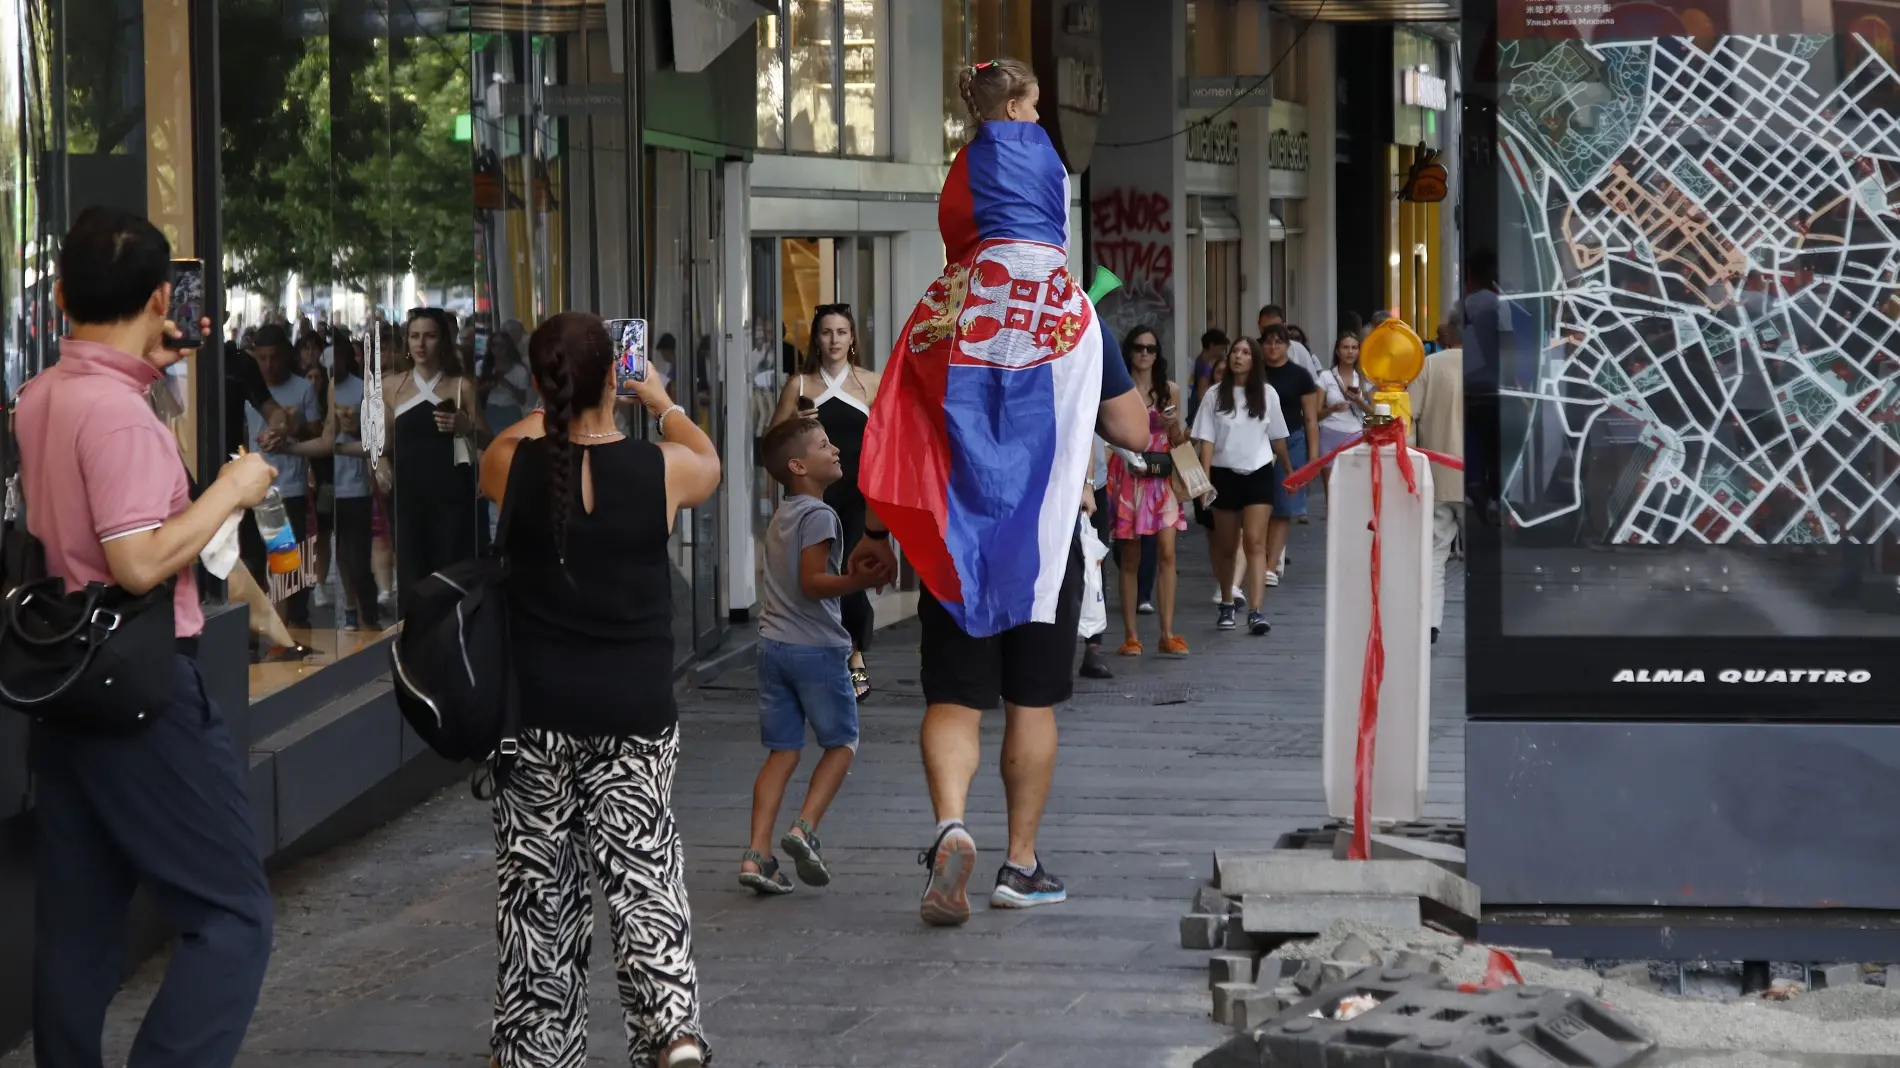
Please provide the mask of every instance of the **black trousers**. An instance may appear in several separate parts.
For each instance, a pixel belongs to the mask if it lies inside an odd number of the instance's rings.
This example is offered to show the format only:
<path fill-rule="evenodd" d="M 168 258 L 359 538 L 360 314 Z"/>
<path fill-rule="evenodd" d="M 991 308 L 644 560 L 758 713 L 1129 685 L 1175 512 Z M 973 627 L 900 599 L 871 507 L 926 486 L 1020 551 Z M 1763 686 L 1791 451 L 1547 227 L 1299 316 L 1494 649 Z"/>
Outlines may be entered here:
<path fill-rule="evenodd" d="M 852 639 L 855 650 L 861 653 L 868 650 L 875 627 L 874 613 L 868 592 L 860 590 L 842 597 L 840 603 L 842 623 Z M 845 501 L 835 506 L 840 516 L 844 558 L 847 562 L 865 530 L 865 506 L 863 497 L 855 497 L 855 507 L 852 501 Z"/>
<path fill-rule="evenodd" d="M 339 576 L 345 589 L 354 600 L 361 626 L 373 628 L 380 622 L 377 587 L 372 566 L 372 497 L 338 498 L 334 500 L 335 552 Z"/>
<path fill-rule="evenodd" d="M 37 778 L 35 947 L 33 1009 L 35 1058 L 40 1068 L 100 1068 L 106 1008 L 119 989 L 127 967 L 127 914 L 135 889 L 143 885 L 178 936 L 165 977 L 130 1050 L 129 1063 L 140 1068 L 227 1068 L 234 1062 L 257 1002 L 272 946 L 273 905 L 252 823 L 245 768 L 223 719 L 207 697 L 195 661 L 177 656 L 175 698 L 142 732 L 124 737 L 79 736 L 36 725 L 31 739 Z"/>

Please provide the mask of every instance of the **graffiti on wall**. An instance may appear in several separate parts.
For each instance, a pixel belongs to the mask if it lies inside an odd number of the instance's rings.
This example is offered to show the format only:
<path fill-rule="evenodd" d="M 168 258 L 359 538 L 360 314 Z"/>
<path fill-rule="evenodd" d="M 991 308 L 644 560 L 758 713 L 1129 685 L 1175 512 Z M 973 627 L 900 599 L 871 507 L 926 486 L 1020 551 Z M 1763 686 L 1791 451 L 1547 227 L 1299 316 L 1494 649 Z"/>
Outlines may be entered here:
<path fill-rule="evenodd" d="M 1158 329 L 1164 352 L 1169 351 L 1174 310 L 1174 270 L 1172 206 L 1167 194 L 1117 187 L 1093 198 L 1090 215 L 1094 261 L 1121 279 L 1124 286 L 1103 300 L 1100 310 L 1105 324 L 1119 340 L 1129 329 L 1145 324 Z"/>

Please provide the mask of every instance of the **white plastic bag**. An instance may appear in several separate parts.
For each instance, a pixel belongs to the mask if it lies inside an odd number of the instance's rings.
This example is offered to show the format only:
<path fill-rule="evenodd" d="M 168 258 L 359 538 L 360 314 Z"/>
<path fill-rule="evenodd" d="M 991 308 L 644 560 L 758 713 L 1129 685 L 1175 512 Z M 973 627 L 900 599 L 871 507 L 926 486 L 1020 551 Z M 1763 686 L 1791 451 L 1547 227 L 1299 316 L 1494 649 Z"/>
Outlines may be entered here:
<path fill-rule="evenodd" d="M 1103 633 L 1107 630 L 1107 620 L 1101 563 L 1108 555 L 1108 549 L 1102 542 L 1088 516 L 1082 515 L 1079 524 L 1079 533 L 1085 566 L 1085 580 L 1078 634 L 1078 638 L 1086 638 Z"/>

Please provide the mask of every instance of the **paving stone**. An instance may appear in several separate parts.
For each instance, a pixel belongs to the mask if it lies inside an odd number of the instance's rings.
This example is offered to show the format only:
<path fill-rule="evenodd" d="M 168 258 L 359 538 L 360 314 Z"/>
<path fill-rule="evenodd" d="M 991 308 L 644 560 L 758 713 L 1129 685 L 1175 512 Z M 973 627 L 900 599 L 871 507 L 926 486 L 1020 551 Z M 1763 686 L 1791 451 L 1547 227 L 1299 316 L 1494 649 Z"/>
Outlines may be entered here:
<path fill-rule="evenodd" d="M 1377 965 L 1361 961 L 1326 960 L 1321 962 L 1322 985 L 1330 985 L 1344 981 L 1358 974 L 1365 969 Z"/>
<path fill-rule="evenodd" d="M 1467 874 L 1466 851 L 1462 848 L 1423 839 L 1374 834 L 1369 839 L 1369 857 L 1374 860 L 1423 860 L 1437 865 L 1462 879 Z"/>
<path fill-rule="evenodd" d="M 1212 993 L 1212 1015 L 1215 1023 L 1230 1027 L 1233 1016 L 1233 1006 L 1237 1000 L 1260 994 L 1251 983 L 1223 983 L 1214 987 Z"/>
<path fill-rule="evenodd" d="M 1255 975 L 1255 983 L 1264 989 L 1271 990 L 1280 985 L 1298 967 L 1298 963 L 1277 953 L 1265 955 L 1257 964 Z"/>
<path fill-rule="evenodd" d="M 1438 973 L 1442 971 L 1443 962 L 1437 958 L 1421 952 L 1410 950 L 1404 950 L 1395 955 L 1390 965 L 1395 969 L 1417 972 Z"/>
<path fill-rule="evenodd" d="M 1210 886 L 1201 886 L 1196 892 L 1191 909 L 1192 913 L 1222 916 L 1238 911 L 1238 901 L 1225 896 L 1218 888 Z"/>
<path fill-rule="evenodd" d="M 1323 981 L 1322 961 L 1314 960 L 1303 961 L 1291 977 L 1292 985 L 1303 995 L 1308 995 L 1321 986 Z"/>
<path fill-rule="evenodd" d="M 1180 947 L 1191 950 L 1210 950 L 1222 948 L 1226 925 L 1224 917 L 1205 914 L 1190 914 L 1180 918 Z"/>
<path fill-rule="evenodd" d="M 1337 861 L 1326 855 L 1313 856 L 1303 852 L 1285 851 L 1276 853 L 1219 855 L 1219 886 L 1224 894 L 1242 896 L 1244 908 L 1247 899 L 1256 894 L 1315 894 L 1410 895 L 1429 900 L 1452 911 L 1475 920 L 1480 914 L 1481 901 L 1478 886 L 1429 861 L 1401 860 Z"/>
<path fill-rule="evenodd" d="M 1315 936 L 1342 920 L 1405 930 L 1421 926 L 1422 918 L 1418 897 L 1412 896 L 1356 894 L 1287 893 L 1250 895 L 1244 898 L 1240 922 L 1242 929 L 1250 933 Z"/>
<path fill-rule="evenodd" d="M 1852 964 L 1835 964 L 1813 969 L 1813 984 L 1818 990 L 1860 985 L 1862 973 L 1859 963 Z"/>
<path fill-rule="evenodd" d="M 1225 983 L 1239 983 L 1254 984 L 1256 980 L 1256 957 L 1249 953 L 1226 952 L 1214 954 L 1209 960 L 1209 985 L 1210 989 Z"/>
<path fill-rule="evenodd" d="M 1364 939 L 1357 935 L 1350 935 L 1342 941 L 1331 954 L 1331 959 L 1344 962 L 1356 962 L 1363 965 L 1378 964 L 1382 962 L 1378 954 Z"/>
<path fill-rule="evenodd" d="M 1228 1025 L 1239 1031 L 1250 1031 L 1260 1027 L 1286 1010 L 1290 1002 L 1269 991 L 1262 990 L 1256 987 L 1250 993 L 1235 996 L 1230 1003 Z"/>

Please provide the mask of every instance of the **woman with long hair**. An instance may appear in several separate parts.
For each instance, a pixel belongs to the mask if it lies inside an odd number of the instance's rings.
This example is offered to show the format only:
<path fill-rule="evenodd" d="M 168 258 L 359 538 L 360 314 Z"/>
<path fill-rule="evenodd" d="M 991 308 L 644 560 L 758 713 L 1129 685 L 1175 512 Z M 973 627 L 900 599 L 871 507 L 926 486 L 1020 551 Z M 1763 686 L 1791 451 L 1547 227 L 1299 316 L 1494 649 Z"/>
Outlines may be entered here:
<path fill-rule="evenodd" d="M 457 345 L 455 315 L 439 308 L 413 309 L 403 329 L 410 368 L 385 375 L 386 445 L 392 487 L 398 598 L 404 597 L 425 577 L 446 566 L 475 557 L 480 546 L 474 458 L 491 433 L 478 400 L 478 386 L 464 367 Z"/>
<path fill-rule="evenodd" d="M 671 678 L 674 656 L 671 534 L 679 509 L 699 507 L 717 490 L 721 464 L 711 441 L 652 375 L 636 387 L 661 436 L 658 443 L 630 438 L 617 425 L 613 343 L 599 317 L 569 311 L 548 319 L 529 338 L 529 365 L 545 405 L 502 433 L 482 461 L 482 491 L 508 513 L 499 537 L 509 564 L 510 621 L 523 716 L 517 761 L 494 800 L 499 893 L 497 994 L 491 1049 L 496 1068 L 578 1064 L 585 1057 L 591 874 L 606 899 L 631 1059 L 665 1068 L 700 1066 L 706 1058 L 680 837 L 670 805 L 680 745 Z"/>
<path fill-rule="evenodd" d="M 1160 458 L 1187 436 L 1178 416 L 1179 389 L 1169 378 L 1166 358 L 1161 354 L 1157 331 L 1140 325 L 1127 334 L 1121 348 L 1128 370 L 1148 408 L 1150 439 L 1143 469 L 1137 470 L 1121 452 L 1113 451 L 1107 462 L 1108 496 L 1113 512 L 1111 531 L 1117 551 L 1120 577 L 1119 596 L 1126 638 L 1119 651 L 1122 656 L 1140 656 L 1143 650 L 1138 627 L 1139 576 L 1142 538 L 1155 538 L 1156 604 L 1159 623 L 1159 650 L 1166 655 L 1187 655 L 1188 643 L 1173 630 L 1176 576 L 1175 567 L 1176 535 L 1188 526 L 1169 476 L 1161 474 Z"/>
<path fill-rule="evenodd" d="M 772 421 L 775 425 L 804 411 L 813 412 L 833 445 L 839 449 L 844 476 L 827 488 L 824 500 L 838 513 L 842 524 L 844 553 L 847 560 L 865 531 L 866 504 L 858 483 L 864 435 L 880 381 L 879 373 L 862 367 L 856 324 L 849 304 L 828 304 L 815 309 L 808 350 L 802 357 L 798 374 L 785 383 Z M 854 690 L 861 701 L 871 689 L 871 681 L 863 659 L 874 631 L 874 616 L 868 593 L 861 591 L 841 598 L 842 621 L 854 644 L 849 663 Z"/>
<path fill-rule="evenodd" d="M 1232 587 L 1236 543 L 1243 548 L 1246 562 L 1244 591 L 1248 610 L 1248 629 L 1254 635 L 1265 635 L 1271 629 L 1263 614 L 1268 528 L 1277 473 L 1292 471 L 1285 442 L 1289 434 L 1278 397 L 1267 381 L 1266 368 L 1258 343 L 1245 336 L 1234 341 L 1227 352 L 1226 372 L 1213 394 L 1213 404 L 1203 404 L 1196 418 L 1192 438 L 1200 444 L 1201 462 L 1208 472 L 1215 496 L 1210 505 L 1215 520 L 1213 564 L 1219 589 Z M 1220 607 L 1217 626 L 1224 630 L 1234 630 L 1240 601 Z"/>
<path fill-rule="evenodd" d="M 1319 374 L 1318 383 L 1324 394 L 1320 414 L 1318 455 L 1323 456 L 1363 431 L 1363 417 L 1372 414 L 1370 399 L 1372 389 L 1357 365 L 1361 340 L 1355 333 L 1341 332 L 1334 343 L 1330 365 Z M 1322 482 L 1330 504 L 1330 463 L 1322 473 Z"/>

